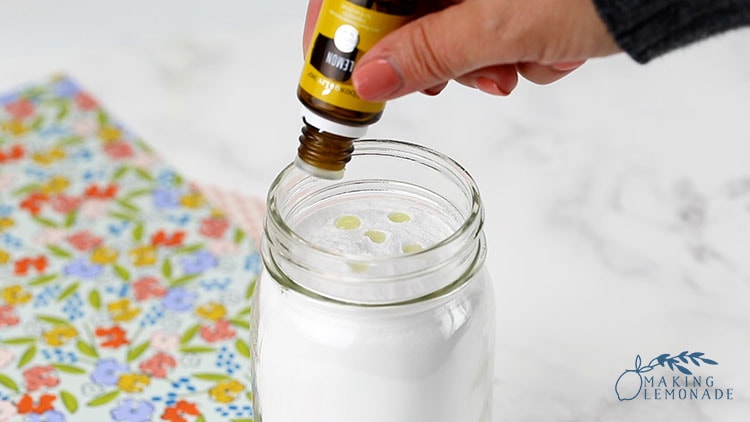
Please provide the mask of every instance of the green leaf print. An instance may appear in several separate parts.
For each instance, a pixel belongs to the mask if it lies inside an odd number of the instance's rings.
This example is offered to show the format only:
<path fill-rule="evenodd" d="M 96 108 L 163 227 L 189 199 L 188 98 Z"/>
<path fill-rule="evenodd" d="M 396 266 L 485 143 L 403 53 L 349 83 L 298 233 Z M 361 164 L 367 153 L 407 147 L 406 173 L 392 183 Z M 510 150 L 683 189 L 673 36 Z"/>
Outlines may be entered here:
<path fill-rule="evenodd" d="M 161 271 L 163 276 L 168 279 L 172 277 L 173 270 L 172 269 L 171 261 L 167 258 L 168 259 L 165 259 L 162 265 Z"/>
<path fill-rule="evenodd" d="M 251 355 L 249 345 L 244 341 L 240 339 L 238 339 L 235 344 L 235 346 L 239 354 L 249 359 Z"/>
<path fill-rule="evenodd" d="M 60 247 L 52 245 L 48 245 L 47 248 L 53 255 L 64 258 L 69 259 L 73 258 L 74 255 L 70 252 Z"/>
<path fill-rule="evenodd" d="M 51 282 L 55 280 L 55 279 L 60 275 L 56 273 L 54 274 L 44 275 L 36 278 L 32 280 L 29 282 L 29 286 L 39 286 L 50 283 Z"/>
<path fill-rule="evenodd" d="M 139 242 L 142 240 L 144 232 L 144 227 L 143 223 L 139 222 L 134 228 L 132 234 L 133 240 L 137 242 Z"/>
<path fill-rule="evenodd" d="M 127 354 L 127 362 L 129 363 L 137 359 L 147 350 L 150 345 L 150 341 L 146 341 L 135 347 L 129 350 Z"/>
<path fill-rule="evenodd" d="M 101 310 L 101 299 L 99 291 L 95 289 L 89 293 L 89 297 L 88 297 L 90 305 L 97 310 Z"/>
<path fill-rule="evenodd" d="M 200 274 L 193 274 L 185 276 L 176 279 L 172 281 L 169 285 L 170 288 L 173 288 L 184 285 L 200 277 Z"/>
<path fill-rule="evenodd" d="M 196 373 L 191 375 L 194 378 L 203 380 L 216 382 L 220 381 L 224 381 L 234 379 L 230 376 L 225 374 L 217 373 Z"/>
<path fill-rule="evenodd" d="M 72 228 L 75 223 L 77 218 L 77 214 L 75 211 L 71 211 L 73 212 L 68 213 L 64 222 L 64 227 L 67 228 Z"/>
<path fill-rule="evenodd" d="M 108 403 L 116 399 L 120 393 L 120 390 L 114 390 L 114 391 L 102 394 L 96 397 L 87 403 L 87 406 L 94 407 L 103 405 Z"/>
<path fill-rule="evenodd" d="M 72 374 L 86 374 L 87 372 L 85 369 L 72 365 L 57 363 L 52 363 L 51 365 L 59 371 L 62 372 Z"/>
<path fill-rule="evenodd" d="M 0 384 L 17 393 L 20 392 L 19 388 L 16 382 L 9 377 L 3 374 L 0 374 Z"/>
<path fill-rule="evenodd" d="M 60 293 L 61 294 L 57 297 L 57 301 L 59 302 L 64 300 L 75 293 L 78 289 L 79 287 L 79 283 L 77 282 L 68 287 Z"/>
<path fill-rule="evenodd" d="M 37 339 L 33 337 L 23 337 L 19 338 L 13 338 L 2 340 L 3 345 L 4 344 L 11 345 L 16 345 L 27 344 L 36 343 Z"/>
<path fill-rule="evenodd" d="M 95 347 L 94 346 L 87 343 L 82 340 L 79 340 L 76 345 L 77 349 L 83 354 L 90 357 L 96 358 L 100 357 Z"/>
<path fill-rule="evenodd" d="M 65 390 L 60 390 L 60 396 L 65 407 L 71 414 L 76 412 L 79 406 L 78 401 L 74 395 L 69 392 Z"/>
<path fill-rule="evenodd" d="M 44 322 L 55 325 L 70 325 L 70 324 L 68 320 L 52 316 L 44 315 L 37 315 L 37 319 Z"/>
<path fill-rule="evenodd" d="M 37 352 L 37 348 L 36 344 L 32 344 L 29 348 L 28 347 L 21 356 L 17 365 L 17 368 L 21 368 L 33 360 Z"/>
<path fill-rule="evenodd" d="M 126 282 L 130 282 L 130 274 L 127 269 L 123 267 L 116 264 L 113 264 L 113 269 L 116 275 L 121 279 Z"/>
<path fill-rule="evenodd" d="M 198 332 L 200 328 L 200 324 L 195 324 L 184 333 L 181 338 L 180 342 L 183 346 L 184 345 L 190 342 L 195 336 Z"/>
<path fill-rule="evenodd" d="M 122 165 L 124 166 L 119 167 L 113 174 L 111 178 L 114 182 L 119 180 L 127 174 L 130 169 L 130 167 L 126 165 Z"/>
<path fill-rule="evenodd" d="M 36 222 L 42 225 L 53 228 L 58 228 L 59 224 L 49 219 L 44 217 L 35 216 L 33 217 L 32 217 Z"/>
<path fill-rule="evenodd" d="M 205 346 L 186 346 L 179 349 L 181 353 L 192 353 L 196 354 L 207 353 L 214 353 L 215 349 L 211 347 Z"/>

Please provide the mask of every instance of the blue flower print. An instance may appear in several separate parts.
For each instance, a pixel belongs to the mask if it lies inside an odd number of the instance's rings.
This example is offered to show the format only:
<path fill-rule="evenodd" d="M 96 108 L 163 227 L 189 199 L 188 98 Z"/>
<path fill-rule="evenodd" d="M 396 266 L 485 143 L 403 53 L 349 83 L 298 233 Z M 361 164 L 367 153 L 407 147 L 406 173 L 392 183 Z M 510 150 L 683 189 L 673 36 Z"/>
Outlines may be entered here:
<path fill-rule="evenodd" d="M 146 422 L 150 421 L 155 409 L 154 405 L 147 401 L 138 401 L 131 399 L 126 399 L 120 403 L 120 405 L 111 410 L 110 414 L 113 420 L 117 421 L 138 422 Z"/>
<path fill-rule="evenodd" d="M 155 207 L 161 209 L 177 208 L 180 204 L 180 195 L 179 191 L 173 189 L 163 188 L 157 188 L 153 190 L 152 195 Z"/>
<path fill-rule="evenodd" d="M 98 384 L 111 386 L 116 385 L 121 374 L 126 372 L 129 370 L 128 366 L 120 363 L 116 360 L 111 358 L 103 359 L 98 361 L 94 370 L 91 376 L 92 381 Z"/>
<path fill-rule="evenodd" d="M 65 275 L 83 278 L 84 279 L 93 279 L 100 275 L 104 269 L 102 266 L 90 263 L 86 258 L 78 258 L 65 266 L 63 271 Z"/>
<path fill-rule="evenodd" d="M 218 262 L 214 255 L 207 251 L 199 251 L 182 259 L 181 262 L 184 272 L 189 275 L 201 273 L 217 266 Z"/>
<path fill-rule="evenodd" d="M 161 302 L 165 309 L 180 312 L 187 311 L 191 309 L 198 296 L 197 293 L 191 292 L 181 287 L 170 289 Z"/>
<path fill-rule="evenodd" d="M 52 89 L 55 94 L 61 97 L 68 98 L 74 97 L 81 89 L 73 83 L 70 79 L 63 79 L 58 81 L 53 85 Z"/>
<path fill-rule="evenodd" d="M 54 410 L 49 410 L 40 415 L 38 414 L 33 414 L 33 413 L 29 415 L 27 421 L 30 422 L 65 422 L 66 420 L 64 414 L 58 411 Z"/>

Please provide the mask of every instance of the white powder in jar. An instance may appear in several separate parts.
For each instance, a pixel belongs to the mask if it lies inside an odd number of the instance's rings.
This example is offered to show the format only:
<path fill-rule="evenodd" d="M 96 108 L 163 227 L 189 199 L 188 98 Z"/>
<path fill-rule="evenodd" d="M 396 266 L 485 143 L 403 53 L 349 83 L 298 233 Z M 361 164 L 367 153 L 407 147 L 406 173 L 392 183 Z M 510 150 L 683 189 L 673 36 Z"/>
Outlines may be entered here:
<path fill-rule="evenodd" d="M 263 422 L 490 422 L 491 385 L 493 373 L 494 311 L 487 273 L 482 269 L 466 285 L 449 295 L 428 301 L 390 307 L 366 307 L 328 303 L 282 287 L 264 271 L 254 298 L 258 335 L 254 350 L 258 402 Z M 362 203 L 350 202 L 325 208 L 295 224 L 294 230 L 312 244 L 342 253 L 378 256 L 394 256 L 426 248 L 448 237 L 455 229 L 437 213 L 405 204 Z M 368 271 L 365 266 L 352 271 Z"/>

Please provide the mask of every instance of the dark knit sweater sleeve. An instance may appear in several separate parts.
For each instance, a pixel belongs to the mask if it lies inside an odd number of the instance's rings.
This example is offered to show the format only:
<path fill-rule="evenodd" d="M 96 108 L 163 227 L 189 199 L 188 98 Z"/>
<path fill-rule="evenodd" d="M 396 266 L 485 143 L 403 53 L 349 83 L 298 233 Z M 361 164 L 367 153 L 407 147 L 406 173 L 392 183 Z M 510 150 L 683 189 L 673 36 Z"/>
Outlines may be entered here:
<path fill-rule="evenodd" d="M 620 47 L 639 63 L 645 63 L 658 56 L 678 48 L 728 30 L 750 25 L 750 0 L 593 0 L 599 13 Z"/>

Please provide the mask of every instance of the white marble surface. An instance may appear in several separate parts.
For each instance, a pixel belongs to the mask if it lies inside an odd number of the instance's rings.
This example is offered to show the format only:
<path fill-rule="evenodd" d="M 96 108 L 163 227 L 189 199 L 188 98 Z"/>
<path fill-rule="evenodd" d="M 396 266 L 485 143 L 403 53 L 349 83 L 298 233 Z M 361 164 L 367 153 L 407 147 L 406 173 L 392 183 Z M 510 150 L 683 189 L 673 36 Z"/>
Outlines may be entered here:
<path fill-rule="evenodd" d="M 498 309 L 495 421 L 745 421 L 750 419 L 750 75 L 750 31 L 744 29 L 672 54 L 643 68 L 623 56 L 593 61 L 561 82 L 545 88 L 523 82 L 509 98 L 493 98 L 454 84 L 436 99 L 416 95 L 391 102 L 382 121 L 371 129 L 370 136 L 415 141 L 445 152 L 463 164 L 478 181 L 487 207 L 488 266 L 495 280 Z M 248 24 L 206 25 L 194 33 L 179 26 L 173 31 L 154 31 L 146 39 L 111 36 L 86 44 L 85 30 L 72 26 L 74 45 L 53 37 L 33 36 L 34 44 L 24 50 L 22 38 L 0 58 L 0 85 L 6 89 L 62 71 L 72 75 L 191 179 L 261 197 L 274 176 L 294 156 L 300 123 L 295 91 L 301 60 L 300 35 L 304 1 L 278 15 L 263 10 Z M 733 388 L 733 400 L 617 400 L 613 384 L 639 353 L 646 361 L 662 353 L 677 354 L 684 350 L 699 351 L 720 363 L 713 367 L 686 365 L 698 375 L 715 377 L 715 388 Z M 672 377 L 672 371 L 659 367 L 647 375 Z"/>

